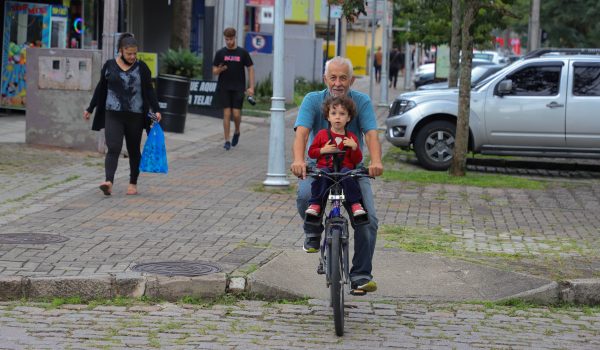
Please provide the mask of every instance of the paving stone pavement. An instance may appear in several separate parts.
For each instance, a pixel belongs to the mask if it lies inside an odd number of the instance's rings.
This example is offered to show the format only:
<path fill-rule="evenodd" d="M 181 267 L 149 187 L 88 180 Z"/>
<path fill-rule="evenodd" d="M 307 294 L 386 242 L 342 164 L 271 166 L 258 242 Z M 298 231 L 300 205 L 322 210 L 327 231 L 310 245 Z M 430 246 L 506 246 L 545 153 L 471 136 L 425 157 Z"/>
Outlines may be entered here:
<path fill-rule="evenodd" d="M 105 197 L 96 189 L 103 176 L 102 156 L 96 153 L 71 152 L 45 148 L 34 148 L 15 143 L 0 144 L 2 167 L 0 171 L 0 233 L 50 233 L 70 238 L 66 242 L 46 245 L 0 244 L 0 276 L 44 277 L 105 275 L 127 272 L 138 263 L 165 261 L 207 261 L 219 263 L 225 272 L 248 271 L 260 266 L 284 249 L 300 249 L 302 239 L 293 190 L 296 179 L 289 177 L 293 188 L 288 191 L 265 190 L 260 183 L 266 178 L 269 126 L 267 118 L 245 118 L 240 145 L 227 152 L 222 147 L 220 122 L 200 116 L 190 116 L 188 122 L 193 128 L 181 135 L 167 134 L 170 163 L 169 175 L 141 174 L 139 196 L 125 196 L 128 163 L 121 158 L 114 196 Z M 518 254 L 524 252 L 537 256 L 555 255 L 562 264 L 574 264 L 575 277 L 597 277 L 600 264 L 599 250 L 600 222 L 600 186 L 597 178 L 572 179 L 551 177 L 556 183 L 545 190 L 491 189 L 451 185 L 419 185 L 377 180 L 373 181 L 380 224 L 413 227 L 440 228 L 458 238 L 457 246 L 466 251 L 488 254 L 490 264 L 497 264 L 493 253 Z M 287 117 L 286 138 L 288 145 L 293 136 L 291 126 L 294 116 L 292 110 Z M 536 267 L 529 271 L 544 276 L 552 273 Z M 386 113 L 384 108 L 378 110 L 381 126 Z M 369 81 L 357 81 L 357 87 L 364 90 Z M 385 249 L 385 241 L 381 238 L 378 249 Z M 384 141 L 384 150 L 390 146 Z"/>
<path fill-rule="evenodd" d="M 544 307 L 519 308 L 478 304 L 375 303 L 359 302 L 347 303 L 345 334 L 342 338 L 335 335 L 329 306 L 325 301 L 312 299 L 304 304 L 288 304 L 251 301 L 201 307 L 187 304 L 149 304 L 129 306 L 107 306 L 63 305 L 57 308 L 38 304 L 0 303 L 0 349 L 183 349 L 445 349 L 600 349 L 600 310 L 596 309 L 575 308 L 555 309 Z"/>

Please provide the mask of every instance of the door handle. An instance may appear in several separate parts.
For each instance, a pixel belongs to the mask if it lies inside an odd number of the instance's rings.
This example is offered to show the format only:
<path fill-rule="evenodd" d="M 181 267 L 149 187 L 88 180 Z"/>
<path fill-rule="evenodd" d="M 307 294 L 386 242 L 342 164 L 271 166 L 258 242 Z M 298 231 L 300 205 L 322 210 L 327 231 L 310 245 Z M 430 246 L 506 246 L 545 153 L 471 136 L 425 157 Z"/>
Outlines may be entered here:
<path fill-rule="evenodd" d="M 564 107 L 564 104 L 560 104 L 554 101 L 552 102 L 547 104 L 546 107 L 551 108 L 555 108 Z"/>

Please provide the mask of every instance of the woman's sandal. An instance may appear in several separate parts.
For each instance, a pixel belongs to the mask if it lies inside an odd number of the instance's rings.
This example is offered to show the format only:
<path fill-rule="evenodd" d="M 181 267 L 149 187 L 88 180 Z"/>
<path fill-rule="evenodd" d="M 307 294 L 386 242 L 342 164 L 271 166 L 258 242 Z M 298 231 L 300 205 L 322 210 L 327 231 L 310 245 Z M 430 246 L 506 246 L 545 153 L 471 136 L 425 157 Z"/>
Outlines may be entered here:
<path fill-rule="evenodd" d="M 126 193 L 126 195 L 136 195 L 138 194 L 137 190 L 137 186 L 135 185 L 129 184 L 128 189 Z"/>
<path fill-rule="evenodd" d="M 108 182 L 103 182 L 99 187 L 99 189 L 103 192 L 105 196 L 110 196 L 112 193 L 112 183 Z"/>

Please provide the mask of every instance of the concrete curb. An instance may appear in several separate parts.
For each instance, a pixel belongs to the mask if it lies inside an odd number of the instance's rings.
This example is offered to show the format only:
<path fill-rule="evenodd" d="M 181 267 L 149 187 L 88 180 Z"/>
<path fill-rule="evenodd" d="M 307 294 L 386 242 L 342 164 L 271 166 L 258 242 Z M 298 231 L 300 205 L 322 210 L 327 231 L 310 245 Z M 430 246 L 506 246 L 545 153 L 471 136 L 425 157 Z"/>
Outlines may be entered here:
<path fill-rule="evenodd" d="M 137 273 L 124 273 L 113 275 L 97 275 L 85 277 L 40 277 L 0 276 L 0 301 L 27 299 L 80 297 L 82 300 L 107 299 L 118 297 L 138 298 L 143 296 L 171 301 L 175 301 L 187 296 L 199 298 L 215 298 L 228 293 L 239 294 L 245 292 L 261 296 L 268 299 L 297 299 L 298 295 L 281 286 L 272 285 L 255 280 L 251 275 L 247 277 L 229 277 L 224 273 L 219 273 L 196 277 L 145 275 Z M 585 305 L 600 305 L 600 279 L 575 279 L 559 282 L 552 282 L 541 287 L 500 299 L 500 301 L 515 299 L 546 305 L 556 304 L 561 302 Z"/>
<path fill-rule="evenodd" d="M 204 298 L 216 297 L 227 293 L 227 278 L 225 273 L 219 273 L 195 277 L 144 275 L 137 273 L 124 273 L 113 275 L 98 275 L 83 277 L 78 276 L 70 277 L 33 277 L 11 276 L 0 276 L 0 301 L 16 300 L 24 298 L 28 299 L 80 297 L 82 300 L 109 299 L 117 297 L 125 297 L 138 298 L 144 296 L 172 301 L 177 300 L 185 296 Z"/>

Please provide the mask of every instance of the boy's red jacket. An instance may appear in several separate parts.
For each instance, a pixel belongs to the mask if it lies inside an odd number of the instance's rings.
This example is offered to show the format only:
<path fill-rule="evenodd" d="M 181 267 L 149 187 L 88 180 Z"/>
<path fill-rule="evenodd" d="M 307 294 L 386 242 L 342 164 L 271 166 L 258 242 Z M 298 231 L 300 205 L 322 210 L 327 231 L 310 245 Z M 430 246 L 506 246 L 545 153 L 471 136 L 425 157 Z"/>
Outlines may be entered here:
<path fill-rule="evenodd" d="M 332 157 L 330 154 L 320 154 L 320 149 L 330 141 L 329 135 L 327 129 L 322 129 L 316 135 L 308 151 L 308 156 L 313 159 L 318 159 L 317 164 L 317 168 L 333 168 Z M 346 152 L 342 164 L 342 168 L 354 169 L 362 160 L 362 153 L 359 145 L 354 152 L 351 148 L 345 148 Z M 358 144 L 357 136 L 353 133 L 347 130 L 347 135 L 337 134 L 330 130 L 332 137 L 340 150 L 345 150 L 342 142 L 345 137 L 348 137 L 352 139 Z"/>

